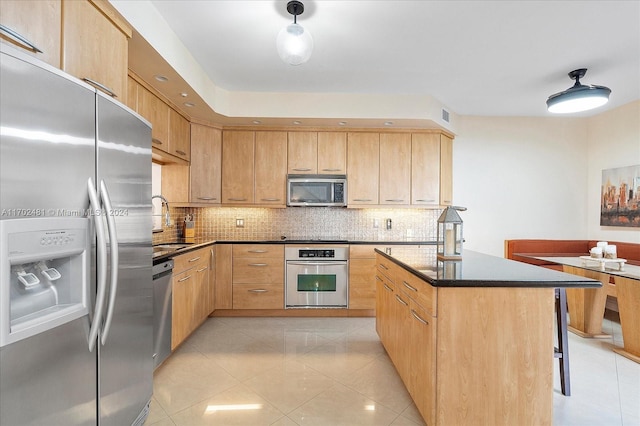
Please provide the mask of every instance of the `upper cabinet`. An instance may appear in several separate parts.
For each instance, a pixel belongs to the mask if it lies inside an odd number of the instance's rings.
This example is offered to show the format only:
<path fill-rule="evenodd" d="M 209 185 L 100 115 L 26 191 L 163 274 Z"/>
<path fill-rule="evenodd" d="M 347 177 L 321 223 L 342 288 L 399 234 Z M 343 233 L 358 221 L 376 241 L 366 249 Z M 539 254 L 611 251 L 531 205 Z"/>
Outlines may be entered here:
<path fill-rule="evenodd" d="M 173 155 L 187 161 L 190 161 L 190 125 L 188 120 L 174 110 L 169 107 L 168 135 L 169 133 L 168 144 L 168 152 Z"/>
<path fill-rule="evenodd" d="M 222 203 L 229 204 L 252 204 L 254 201 L 254 183 L 255 133 L 252 131 L 223 131 L 222 150 Z"/>
<path fill-rule="evenodd" d="M 378 133 L 353 133 L 349 132 L 347 136 L 348 140 L 347 147 L 348 206 L 369 205 L 375 205 L 379 204 L 379 156 L 380 138 Z"/>
<path fill-rule="evenodd" d="M 138 85 L 137 96 L 137 112 L 152 124 L 152 146 L 169 153 L 169 106 L 159 98 L 141 85 Z"/>
<path fill-rule="evenodd" d="M 100 90 L 125 103 L 127 94 L 128 42 L 133 30 L 125 23 L 106 1 L 62 0 L 62 69 L 71 74 L 91 84 Z"/>
<path fill-rule="evenodd" d="M 288 132 L 288 163 L 287 172 L 290 174 L 346 174 L 346 139 L 347 137 L 345 132 Z"/>
<path fill-rule="evenodd" d="M 217 204 L 221 203 L 222 133 L 219 129 L 197 124 L 191 124 L 191 150 L 190 173 L 190 202 L 195 203 Z"/>
<path fill-rule="evenodd" d="M 60 0 L 1 0 L 0 5 L 0 24 L 2 28 L 0 32 L 0 40 L 21 48 L 27 53 L 40 59 L 59 69 L 60 66 L 62 9 Z"/>
<path fill-rule="evenodd" d="M 440 135 L 440 205 L 451 205 L 453 201 L 453 139 L 445 135 Z"/>
<path fill-rule="evenodd" d="M 260 205 L 285 206 L 286 202 L 287 152 L 287 132 L 256 132 L 255 137 L 255 159 L 254 163 L 255 171 L 255 203 Z"/>
<path fill-rule="evenodd" d="M 410 204 L 411 188 L 411 174 L 412 152 L 411 135 L 407 133 L 382 133 L 380 136 L 380 149 L 379 153 L 380 161 L 379 188 L 379 203 L 385 205 L 405 205 Z"/>
<path fill-rule="evenodd" d="M 440 198 L 440 141 L 441 135 L 436 133 L 411 134 L 411 146 L 412 150 L 411 161 L 411 204 L 416 206 L 423 205 L 427 206 L 431 205 L 438 206 Z"/>

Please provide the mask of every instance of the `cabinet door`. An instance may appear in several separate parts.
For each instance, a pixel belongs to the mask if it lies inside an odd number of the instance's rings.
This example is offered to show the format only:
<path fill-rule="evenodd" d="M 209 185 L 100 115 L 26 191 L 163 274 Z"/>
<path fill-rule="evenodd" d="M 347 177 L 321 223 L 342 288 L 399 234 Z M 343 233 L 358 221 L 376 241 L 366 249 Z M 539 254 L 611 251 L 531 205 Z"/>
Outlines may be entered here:
<path fill-rule="evenodd" d="M 409 304 L 411 299 L 402 291 L 396 291 L 394 295 L 394 304 L 392 310 L 393 314 L 393 335 L 394 339 L 393 344 L 393 355 L 392 360 L 397 370 L 405 385 L 408 385 L 410 379 L 411 363 L 410 352 L 409 347 L 414 344 L 411 339 L 411 316 Z"/>
<path fill-rule="evenodd" d="M 254 201 L 254 132 L 248 131 L 223 131 L 222 164 L 222 203 L 233 204 L 252 204 Z"/>
<path fill-rule="evenodd" d="M 288 174 L 317 174 L 318 136 L 317 132 L 288 132 Z"/>
<path fill-rule="evenodd" d="M 222 143 L 221 131 L 214 128 L 197 124 L 191 124 L 191 141 L 190 182 L 191 193 L 190 202 L 197 203 L 217 204 L 221 203 Z"/>
<path fill-rule="evenodd" d="M 390 345 L 391 331 L 391 320 L 390 315 L 392 304 L 394 297 L 394 285 L 382 274 L 376 272 L 375 280 L 376 282 L 376 330 L 385 348 L 391 357 Z"/>
<path fill-rule="evenodd" d="M 189 161 L 190 157 L 190 126 L 188 120 L 171 108 L 169 108 L 169 119 L 168 123 L 169 139 L 169 153 L 185 160 Z"/>
<path fill-rule="evenodd" d="M 348 203 L 350 206 L 363 205 L 378 204 L 379 176 L 379 133 L 348 133 L 347 148 Z"/>
<path fill-rule="evenodd" d="M 126 105 L 134 111 L 138 112 L 138 91 L 139 83 L 129 76 L 127 78 L 127 90 Z"/>
<path fill-rule="evenodd" d="M 440 200 L 439 188 L 440 186 L 440 134 L 411 134 L 412 144 L 411 189 L 411 204 L 416 205 L 437 205 Z"/>
<path fill-rule="evenodd" d="M 255 137 L 255 204 L 274 205 L 286 206 L 286 201 L 287 152 L 287 133 L 283 132 L 256 132 Z"/>
<path fill-rule="evenodd" d="M 152 124 L 152 146 L 165 152 L 169 152 L 169 134 L 168 130 L 169 112 L 169 106 L 148 90 L 140 85 L 138 88 L 138 113 L 146 119 Z"/>
<path fill-rule="evenodd" d="M 174 275 L 172 283 L 172 332 L 171 347 L 173 351 L 189 334 L 192 326 L 193 298 L 193 285 L 195 278 L 192 269 L 187 271 Z"/>
<path fill-rule="evenodd" d="M 380 191 L 380 204 L 402 205 L 406 205 L 410 204 L 411 173 L 411 136 L 408 134 L 396 133 L 398 134 L 388 134 L 382 133 L 380 136 L 380 175 L 379 179 Z"/>
<path fill-rule="evenodd" d="M 193 294 L 193 305 L 191 329 L 189 331 L 190 333 L 196 329 L 207 317 L 209 313 L 208 309 L 209 289 L 209 256 L 205 257 L 206 261 L 200 263 L 194 267 L 194 272 L 195 276 Z"/>
<path fill-rule="evenodd" d="M 346 133 L 342 132 L 319 132 L 317 138 L 317 174 L 346 174 Z"/>
<path fill-rule="evenodd" d="M 123 26 L 123 21 L 117 25 L 92 3 L 88 1 L 70 0 L 63 0 L 62 7 L 62 68 L 69 73 L 81 79 L 91 80 L 93 85 L 125 102 L 127 91 L 128 49 L 128 39 L 131 35 L 131 29 Z"/>
<path fill-rule="evenodd" d="M 445 135 L 441 135 L 440 156 L 440 205 L 451 205 L 453 198 L 453 139 Z"/>
<path fill-rule="evenodd" d="M 209 275 L 209 283 L 208 290 L 207 305 L 206 314 L 209 315 L 215 310 L 215 294 L 216 272 L 216 264 L 215 247 L 211 246 L 209 250 L 210 256 L 209 260 L 210 264 Z"/>
<path fill-rule="evenodd" d="M 233 266 L 232 261 L 232 253 L 233 245 L 229 244 L 218 244 L 215 249 L 215 288 L 215 309 L 232 309 L 232 270 Z"/>
<path fill-rule="evenodd" d="M 435 424 L 435 394 L 436 332 L 436 318 L 429 316 L 415 301 L 410 302 L 411 324 L 410 343 L 406 348 L 410 355 L 411 363 L 409 383 L 407 387 L 419 411 L 428 424 Z"/>
<path fill-rule="evenodd" d="M 1 0 L 0 5 L 0 23 L 21 36 L 38 49 L 40 52 L 4 33 L 0 32 L 0 40 L 21 48 L 27 53 L 44 61 L 55 67 L 60 69 L 61 35 L 61 0 Z"/>

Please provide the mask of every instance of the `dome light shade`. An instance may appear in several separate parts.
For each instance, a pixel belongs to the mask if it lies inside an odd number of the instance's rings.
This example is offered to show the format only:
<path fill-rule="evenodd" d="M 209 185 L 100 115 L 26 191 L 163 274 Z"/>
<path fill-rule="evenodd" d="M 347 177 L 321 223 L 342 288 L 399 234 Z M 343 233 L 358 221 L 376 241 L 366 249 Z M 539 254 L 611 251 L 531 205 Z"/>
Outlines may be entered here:
<path fill-rule="evenodd" d="M 282 60 L 291 65 L 299 65 L 308 61 L 311 55 L 313 48 L 313 39 L 310 32 L 297 23 L 297 16 L 304 12 L 304 6 L 300 1 L 292 0 L 287 3 L 287 11 L 294 16 L 294 22 L 281 30 L 277 36 L 276 45 L 278 53 Z"/>
<path fill-rule="evenodd" d="M 297 23 L 293 23 L 282 29 L 279 33 L 276 41 L 278 53 L 282 60 L 291 65 L 298 65 L 307 62 L 311 55 L 313 48 L 313 39 L 309 32 Z"/>
<path fill-rule="evenodd" d="M 557 93 L 550 96 L 547 101 L 547 107 L 549 112 L 562 114 L 580 112 L 600 107 L 608 102 L 611 91 L 608 87 L 593 85 L 582 85 L 579 80 L 586 74 L 587 69 L 577 69 L 568 74 L 571 79 L 575 80 L 574 86 L 562 92 Z"/>

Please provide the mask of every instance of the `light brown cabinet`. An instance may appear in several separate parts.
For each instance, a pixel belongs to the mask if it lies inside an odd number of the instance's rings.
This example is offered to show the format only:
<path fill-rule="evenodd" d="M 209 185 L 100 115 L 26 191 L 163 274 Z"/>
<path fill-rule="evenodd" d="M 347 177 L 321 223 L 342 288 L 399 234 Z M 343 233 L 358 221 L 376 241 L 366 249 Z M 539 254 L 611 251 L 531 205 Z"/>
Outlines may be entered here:
<path fill-rule="evenodd" d="M 137 97 L 137 112 L 152 124 L 152 146 L 165 152 L 169 152 L 169 106 L 154 94 L 142 86 L 138 84 Z"/>
<path fill-rule="evenodd" d="M 348 187 L 348 206 L 375 205 L 379 204 L 379 150 L 380 142 L 378 133 L 362 133 L 350 132 L 347 136 L 347 165 Z"/>
<path fill-rule="evenodd" d="M 376 255 L 374 249 L 378 246 L 372 245 L 350 245 L 349 254 L 349 309 L 376 309 Z"/>
<path fill-rule="evenodd" d="M 61 37 L 62 13 L 61 0 L 1 0 L 0 5 L 0 23 L 17 36 L 11 36 L 8 32 L 0 31 L 0 40 L 23 49 L 26 53 L 44 61 L 55 67 L 60 68 Z"/>
<path fill-rule="evenodd" d="M 254 201 L 254 183 L 255 133 L 251 131 L 223 131 L 222 148 L 222 204 L 252 204 Z"/>
<path fill-rule="evenodd" d="M 174 257 L 174 272 L 172 284 L 172 339 L 171 344 L 172 350 L 182 343 L 209 315 L 211 251 L 209 247 L 197 250 Z"/>
<path fill-rule="evenodd" d="M 168 153 L 187 161 L 190 161 L 190 125 L 188 120 L 171 108 L 169 108 L 168 135 L 169 133 L 168 144 Z"/>
<path fill-rule="evenodd" d="M 286 205 L 287 149 L 287 134 L 284 132 L 256 132 L 255 137 L 255 204 L 284 206 Z"/>
<path fill-rule="evenodd" d="M 254 244 L 233 244 L 233 251 L 232 271 L 233 291 L 233 309 L 284 309 L 284 245 Z"/>
<path fill-rule="evenodd" d="M 233 303 L 232 271 L 233 267 L 232 261 L 233 257 L 232 255 L 233 245 L 231 244 L 217 244 L 215 252 L 215 309 L 232 309 Z"/>
<path fill-rule="evenodd" d="M 190 196 L 189 201 L 193 203 L 217 204 L 221 204 L 221 184 L 222 162 L 222 132 L 218 129 L 198 124 L 191 123 L 191 142 L 190 147 L 191 151 L 189 171 L 190 179 Z"/>
<path fill-rule="evenodd" d="M 124 102 L 127 96 L 128 40 L 132 34 L 132 29 L 118 15 L 107 2 L 94 1 L 62 0 L 62 69 L 71 74 L 86 81 L 104 92 L 109 94 Z"/>
<path fill-rule="evenodd" d="M 131 77 L 129 75 L 127 78 L 127 96 L 125 104 L 134 111 L 138 112 L 138 93 L 139 83 Z"/>
<path fill-rule="evenodd" d="M 318 152 L 318 132 L 288 132 L 288 167 L 287 169 L 289 174 L 318 174 L 317 164 Z"/>
<path fill-rule="evenodd" d="M 412 154 L 411 159 L 411 204 L 416 205 L 437 206 L 440 201 L 440 134 L 434 133 L 429 133 L 415 134 L 411 135 Z"/>
<path fill-rule="evenodd" d="M 440 144 L 440 205 L 451 205 L 453 201 L 453 139 L 445 135 L 441 135 Z"/>
<path fill-rule="evenodd" d="M 318 174 L 338 174 L 342 175 L 346 174 L 346 156 L 347 136 L 345 132 L 318 132 L 318 141 L 317 168 Z"/>
<path fill-rule="evenodd" d="M 406 133 L 381 133 L 380 138 L 379 153 L 380 161 L 379 184 L 379 203 L 383 205 L 406 205 L 410 204 L 411 191 L 411 174 L 412 150 L 411 135 Z"/>

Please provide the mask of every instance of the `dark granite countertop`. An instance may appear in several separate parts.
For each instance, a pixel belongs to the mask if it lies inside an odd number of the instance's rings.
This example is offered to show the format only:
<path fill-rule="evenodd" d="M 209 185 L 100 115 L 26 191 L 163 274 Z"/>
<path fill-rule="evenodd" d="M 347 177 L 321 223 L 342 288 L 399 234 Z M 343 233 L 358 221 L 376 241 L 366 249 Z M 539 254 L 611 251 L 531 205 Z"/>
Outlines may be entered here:
<path fill-rule="evenodd" d="M 425 280 L 435 287 L 528 287 L 545 288 L 568 287 L 599 287 L 603 285 L 598 281 L 553 270 L 468 250 L 463 251 L 462 261 L 438 261 L 436 257 L 436 246 L 420 248 L 395 248 L 390 255 L 376 248 L 376 252 L 387 258 L 413 274 Z"/>

